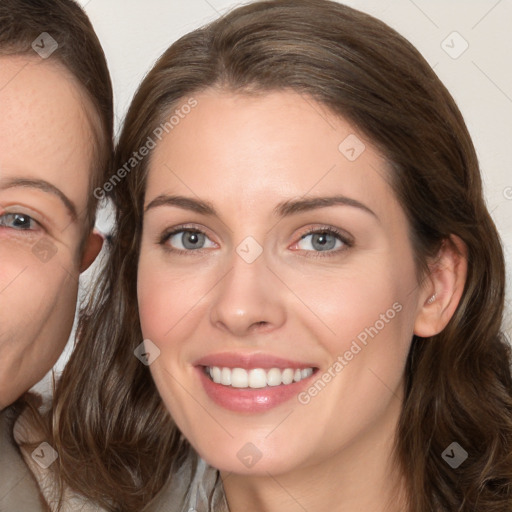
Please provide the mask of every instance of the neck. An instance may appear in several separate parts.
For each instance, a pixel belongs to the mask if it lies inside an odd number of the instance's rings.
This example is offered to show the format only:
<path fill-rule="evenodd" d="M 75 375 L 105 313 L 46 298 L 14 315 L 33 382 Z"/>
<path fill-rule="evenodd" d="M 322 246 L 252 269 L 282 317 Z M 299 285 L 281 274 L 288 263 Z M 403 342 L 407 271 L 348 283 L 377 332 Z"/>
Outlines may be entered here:
<path fill-rule="evenodd" d="M 362 434 L 350 444 L 315 465 L 304 465 L 286 473 L 257 475 L 221 474 L 230 512 L 244 512 L 251 503 L 251 510 L 259 512 L 301 512 L 312 510 L 316 512 L 358 512 L 362 510 L 370 510 L 374 512 L 402 512 L 406 509 L 405 504 L 403 478 L 394 460 L 393 451 L 396 429 L 401 407 L 401 401 L 396 399 L 383 419 Z"/>

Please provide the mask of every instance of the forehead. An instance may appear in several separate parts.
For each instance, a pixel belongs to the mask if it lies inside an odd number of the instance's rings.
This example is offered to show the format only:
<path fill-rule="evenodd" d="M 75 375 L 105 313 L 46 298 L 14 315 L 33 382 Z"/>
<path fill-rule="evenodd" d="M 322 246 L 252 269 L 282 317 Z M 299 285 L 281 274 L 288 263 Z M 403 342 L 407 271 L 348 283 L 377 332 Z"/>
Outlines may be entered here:
<path fill-rule="evenodd" d="M 37 57 L 11 56 L 0 56 L 0 63 L 0 165 L 1 177 L 43 178 L 59 188 L 80 206 L 85 205 L 94 152 L 94 139 L 88 111 L 91 107 L 80 87 L 63 67 Z"/>
<path fill-rule="evenodd" d="M 197 196 L 238 212 L 257 207 L 272 207 L 277 202 L 298 196 L 340 193 L 374 205 L 376 210 L 388 208 L 390 202 L 397 208 L 394 194 L 389 184 L 387 163 L 367 139 L 354 126 L 311 99 L 292 92 L 278 92 L 252 96 L 215 91 L 207 91 L 195 96 L 197 104 L 161 141 L 151 157 L 146 199 L 150 200 L 158 194 L 170 192 Z"/>

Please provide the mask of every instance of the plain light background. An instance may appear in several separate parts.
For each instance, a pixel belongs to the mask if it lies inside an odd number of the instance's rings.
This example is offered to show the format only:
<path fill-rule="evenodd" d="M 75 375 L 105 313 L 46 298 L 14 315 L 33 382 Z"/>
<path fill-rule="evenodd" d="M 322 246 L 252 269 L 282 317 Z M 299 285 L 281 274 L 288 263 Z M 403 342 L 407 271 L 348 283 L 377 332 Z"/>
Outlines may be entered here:
<path fill-rule="evenodd" d="M 423 55 L 454 97 L 466 121 L 480 160 L 487 202 L 502 238 L 507 261 L 507 315 L 504 326 L 509 335 L 512 330 L 511 308 L 512 256 L 512 95 L 512 37 L 509 30 L 512 25 L 512 0 L 348 0 L 343 3 L 368 13 L 384 21 L 412 42 Z M 118 132 L 131 99 L 139 83 L 160 55 L 179 37 L 243 3 L 230 0 L 78 0 L 88 14 L 103 45 L 111 71 L 114 86 L 116 109 L 116 131 Z M 68 358 L 71 347 L 71 342 L 55 368 L 59 372 Z M 104 215 L 99 217 L 98 228 L 108 230 L 108 216 Z M 48 376 L 36 389 L 48 393 L 50 380 Z M 94 272 L 94 268 L 81 279 L 84 291 Z"/>

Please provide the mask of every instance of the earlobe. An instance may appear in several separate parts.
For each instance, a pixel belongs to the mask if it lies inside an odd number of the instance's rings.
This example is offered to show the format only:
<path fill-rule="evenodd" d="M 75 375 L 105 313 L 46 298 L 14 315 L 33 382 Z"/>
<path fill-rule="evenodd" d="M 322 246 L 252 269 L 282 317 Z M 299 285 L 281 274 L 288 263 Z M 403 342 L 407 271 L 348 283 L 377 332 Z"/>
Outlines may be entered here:
<path fill-rule="evenodd" d="M 81 273 L 88 269 L 94 261 L 100 252 L 102 248 L 104 240 L 104 236 L 98 231 L 95 229 L 90 232 L 90 233 L 86 242 L 81 261 L 80 268 L 80 273 Z"/>
<path fill-rule="evenodd" d="M 436 335 L 444 329 L 452 317 L 461 299 L 465 284 L 467 273 L 467 248 L 463 241 L 455 235 L 451 235 L 442 245 L 435 262 L 430 266 L 431 271 L 419 296 L 418 310 L 414 327 L 414 334 L 420 337 L 428 337 Z"/>

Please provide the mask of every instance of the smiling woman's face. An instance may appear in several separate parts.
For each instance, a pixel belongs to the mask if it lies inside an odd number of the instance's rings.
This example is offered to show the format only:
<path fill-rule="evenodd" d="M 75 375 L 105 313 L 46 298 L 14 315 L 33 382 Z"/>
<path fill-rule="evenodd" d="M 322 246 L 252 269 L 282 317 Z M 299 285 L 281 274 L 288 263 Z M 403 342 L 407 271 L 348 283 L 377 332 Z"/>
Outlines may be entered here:
<path fill-rule="evenodd" d="M 388 182 L 385 161 L 353 127 L 311 100 L 287 91 L 253 97 L 209 90 L 196 96 L 197 106 L 174 128 L 153 152 L 148 179 L 138 278 L 138 296 L 143 335 L 157 346 L 161 355 L 149 366 L 161 396 L 177 425 L 202 457 L 219 469 L 237 473 L 278 474 L 364 450 L 375 456 L 389 447 L 401 406 L 404 369 L 421 297 L 406 218 Z"/>
<path fill-rule="evenodd" d="M 65 70 L 38 57 L 5 56 L 0 58 L 0 188 L 0 409 L 11 403 L 46 374 L 58 358 L 69 336 L 73 322 L 78 287 L 79 249 L 84 232 L 84 221 L 93 155 L 93 136 L 79 88 Z"/>

